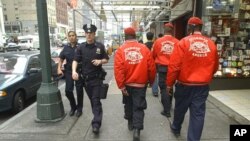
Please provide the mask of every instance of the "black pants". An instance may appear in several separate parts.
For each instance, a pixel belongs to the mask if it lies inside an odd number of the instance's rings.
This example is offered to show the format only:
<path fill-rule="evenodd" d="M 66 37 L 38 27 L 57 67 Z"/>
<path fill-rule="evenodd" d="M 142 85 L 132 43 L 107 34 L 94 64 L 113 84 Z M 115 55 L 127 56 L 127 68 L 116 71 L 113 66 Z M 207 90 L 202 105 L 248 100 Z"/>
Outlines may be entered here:
<path fill-rule="evenodd" d="M 102 105 L 100 99 L 100 95 L 102 80 L 98 79 L 92 79 L 94 80 L 86 81 L 85 82 L 85 89 L 89 98 L 91 104 L 92 110 L 92 112 L 94 116 L 92 120 L 92 127 L 95 127 L 100 128 L 102 121 L 103 114 Z"/>
<path fill-rule="evenodd" d="M 83 82 L 81 77 L 78 81 L 74 81 L 72 78 L 72 74 L 71 72 L 67 72 L 65 73 L 66 85 L 65 90 L 66 96 L 68 99 L 70 103 L 71 109 L 77 109 L 78 111 L 82 111 L 83 105 Z M 74 82 L 75 84 L 77 96 L 77 106 L 76 103 L 73 91 L 74 89 Z"/>
<path fill-rule="evenodd" d="M 163 106 L 163 109 L 165 110 L 162 110 L 166 113 L 170 113 L 171 106 L 172 100 L 172 96 L 171 96 L 167 93 L 166 84 L 167 68 L 167 66 L 164 67 L 166 67 L 166 71 L 160 71 L 162 70 L 158 69 L 158 84 L 160 88 L 161 98 L 161 102 Z"/>
<path fill-rule="evenodd" d="M 127 120 L 132 120 L 133 126 L 133 128 L 142 130 L 145 127 L 143 126 L 144 120 L 144 111 L 147 107 L 146 96 L 146 87 L 142 88 L 138 88 L 134 87 L 126 86 L 126 88 L 129 94 L 129 96 L 123 96 L 123 101 L 125 114 L 125 118 L 129 119 Z"/>
<path fill-rule="evenodd" d="M 209 87 L 208 85 L 200 86 L 188 86 L 178 83 L 176 85 L 176 89 L 174 97 L 175 97 L 175 105 L 174 116 L 173 120 L 172 127 L 174 130 L 179 131 L 181 130 L 183 121 L 184 121 L 185 115 L 188 109 L 190 113 L 188 131 L 187 140 L 190 141 L 199 141 L 201 137 L 204 124 L 206 108 L 206 102 L 208 95 L 209 91 Z"/>

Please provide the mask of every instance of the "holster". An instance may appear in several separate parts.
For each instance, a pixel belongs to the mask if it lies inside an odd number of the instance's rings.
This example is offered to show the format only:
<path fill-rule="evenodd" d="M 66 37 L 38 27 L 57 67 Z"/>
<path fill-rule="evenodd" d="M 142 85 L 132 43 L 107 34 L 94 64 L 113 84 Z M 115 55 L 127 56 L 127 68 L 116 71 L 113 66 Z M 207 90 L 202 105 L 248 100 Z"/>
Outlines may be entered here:
<path fill-rule="evenodd" d="M 110 84 L 105 84 L 105 83 L 101 85 L 100 98 L 102 99 L 106 99 L 108 91 L 109 85 Z"/>

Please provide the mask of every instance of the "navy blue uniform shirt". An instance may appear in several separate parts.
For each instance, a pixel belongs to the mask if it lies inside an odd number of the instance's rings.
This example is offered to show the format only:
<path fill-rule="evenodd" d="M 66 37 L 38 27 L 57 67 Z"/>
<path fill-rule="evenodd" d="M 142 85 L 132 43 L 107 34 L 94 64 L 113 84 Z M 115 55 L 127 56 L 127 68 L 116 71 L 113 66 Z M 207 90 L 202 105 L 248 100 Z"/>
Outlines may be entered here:
<path fill-rule="evenodd" d="M 98 42 L 96 42 L 92 44 L 88 44 L 85 42 L 81 44 L 80 45 L 77 49 L 74 58 L 75 61 L 83 63 L 82 64 L 82 71 L 83 75 L 88 75 L 100 72 L 102 68 L 102 65 L 98 66 L 93 65 L 92 60 L 97 59 L 106 59 L 108 60 L 109 58 L 105 50 L 105 48 L 103 44 Z"/>
<path fill-rule="evenodd" d="M 79 46 L 78 42 L 75 47 L 71 47 L 71 44 L 69 44 L 65 45 L 59 56 L 61 60 L 62 59 L 66 59 L 66 63 L 65 67 L 66 71 L 72 71 L 72 64 L 74 57 L 75 52 L 78 46 Z"/>

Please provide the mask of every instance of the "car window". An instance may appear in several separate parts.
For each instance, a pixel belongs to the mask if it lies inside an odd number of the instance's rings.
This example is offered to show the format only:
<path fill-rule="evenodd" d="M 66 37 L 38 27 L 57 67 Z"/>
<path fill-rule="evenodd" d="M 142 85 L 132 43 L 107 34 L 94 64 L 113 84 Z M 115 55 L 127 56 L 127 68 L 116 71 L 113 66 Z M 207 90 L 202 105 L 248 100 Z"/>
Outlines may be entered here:
<path fill-rule="evenodd" d="M 40 69 L 41 67 L 40 61 L 38 57 L 38 56 L 34 56 L 30 58 L 28 65 L 28 70 L 32 68 L 35 68 Z"/>
<path fill-rule="evenodd" d="M 28 40 L 20 40 L 20 43 L 28 43 Z"/>
<path fill-rule="evenodd" d="M 1 57 L 0 58 L 0 73 L 5 74 L 19 74 L 24 72 L 26 61 L 27 63 L 27 59 L 25 57 L 9 56 L 3 56 Z"/>

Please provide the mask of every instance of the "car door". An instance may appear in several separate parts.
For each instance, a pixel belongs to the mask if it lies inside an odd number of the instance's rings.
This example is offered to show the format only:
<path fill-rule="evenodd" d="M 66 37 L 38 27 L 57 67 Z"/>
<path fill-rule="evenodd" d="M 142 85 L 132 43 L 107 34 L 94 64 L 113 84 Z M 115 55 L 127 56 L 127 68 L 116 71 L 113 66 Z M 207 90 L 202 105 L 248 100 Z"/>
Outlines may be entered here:
<path fill-rule="evenodd" d="M 37 91 L 39 88 L 41 84 L 42 80 L 41 65 L 38 55 L 34 56 L 32 56 L 29 60 L 27 68 L 26 76 L 27 78 L 27 86 L 29 87 L 29 91 L 27 95 L 27 98 L 32 96 L 36 95 Z"/>

